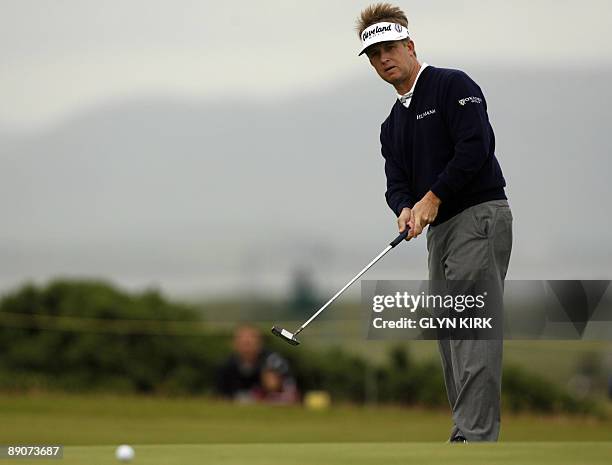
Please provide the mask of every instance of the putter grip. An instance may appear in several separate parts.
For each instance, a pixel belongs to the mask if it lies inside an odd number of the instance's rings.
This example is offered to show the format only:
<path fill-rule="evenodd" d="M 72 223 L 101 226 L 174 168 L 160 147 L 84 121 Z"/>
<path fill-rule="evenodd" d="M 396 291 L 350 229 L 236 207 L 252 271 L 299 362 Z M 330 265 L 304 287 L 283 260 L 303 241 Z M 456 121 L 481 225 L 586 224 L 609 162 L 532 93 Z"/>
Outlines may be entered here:
<path fill-rule="evenodd" d="M 393 240 L 389 245 L 392 247 L 394 247 L 398 245 L 401 241 L 405 240 L 409 232 L 409 228 L 407 227 L 404 231 Z"/>

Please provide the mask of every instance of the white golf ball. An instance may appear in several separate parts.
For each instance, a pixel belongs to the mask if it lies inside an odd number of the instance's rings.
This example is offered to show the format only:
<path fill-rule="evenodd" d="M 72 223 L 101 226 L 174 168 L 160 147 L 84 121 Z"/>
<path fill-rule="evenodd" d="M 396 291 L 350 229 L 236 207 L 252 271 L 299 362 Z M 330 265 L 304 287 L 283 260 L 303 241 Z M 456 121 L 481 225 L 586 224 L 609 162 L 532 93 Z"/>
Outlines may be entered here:
<path fill-rule="evenodd" d="M 133 460 L 135 455 L 135 451 L 134 450 L 131 446 L 127 445 L 121 445 L 115 450 L 115 455 L 118 460 L 123 462 L 127 462 Z"/>

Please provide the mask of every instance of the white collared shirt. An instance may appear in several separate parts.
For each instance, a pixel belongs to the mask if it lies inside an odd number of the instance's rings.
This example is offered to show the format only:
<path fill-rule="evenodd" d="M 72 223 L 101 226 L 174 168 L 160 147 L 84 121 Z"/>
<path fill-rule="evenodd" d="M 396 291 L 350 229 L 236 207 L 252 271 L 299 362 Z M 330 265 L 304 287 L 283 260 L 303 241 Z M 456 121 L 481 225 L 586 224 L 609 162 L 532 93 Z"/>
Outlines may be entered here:
<path fill-rule="evenodd" d="M 411 101 L 414 91 L 417 82 L 419 77 L 422 72 L 428 65 L 427 63 L 423 62 L 421 65 L 419 72 L 418 72 L 412 87 L 407 93 L 402 95 L 398 94 L 397 93 L 397 97 L 403 105 L 407 108 L 410 106 Z"/>

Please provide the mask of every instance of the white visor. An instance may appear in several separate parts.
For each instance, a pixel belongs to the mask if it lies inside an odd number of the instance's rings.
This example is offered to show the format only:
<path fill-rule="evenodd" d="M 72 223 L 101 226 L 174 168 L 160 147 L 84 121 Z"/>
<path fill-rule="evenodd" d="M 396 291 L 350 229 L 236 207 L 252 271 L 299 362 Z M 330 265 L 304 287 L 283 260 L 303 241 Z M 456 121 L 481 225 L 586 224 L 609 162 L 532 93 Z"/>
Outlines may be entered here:
<path fill-rule="evenodd" d="M 381 22 L 372 25 L 365 29 L 361 34 L 362 46 L 359 55 L 362 55 L 367 48 L 372 45 L 380 42 L 391 41 L 395 41 L 409 38 L 408 30 L 400 24 L 387 22 Z"/>

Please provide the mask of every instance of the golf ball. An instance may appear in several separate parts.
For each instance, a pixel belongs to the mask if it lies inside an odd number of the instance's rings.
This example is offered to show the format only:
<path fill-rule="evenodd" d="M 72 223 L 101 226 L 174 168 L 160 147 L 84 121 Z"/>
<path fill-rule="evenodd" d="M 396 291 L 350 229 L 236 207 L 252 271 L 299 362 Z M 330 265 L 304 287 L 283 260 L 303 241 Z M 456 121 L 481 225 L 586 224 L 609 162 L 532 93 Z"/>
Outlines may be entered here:
<path fill-rule="evenodd" d="M 116 458 L 120 461 L 125 462 L 131 461 L 134 458 L 135 454 L 134 450 L 131 446 L 127 445 L 121 445 L 116 449 L 115 454 Z"/>

